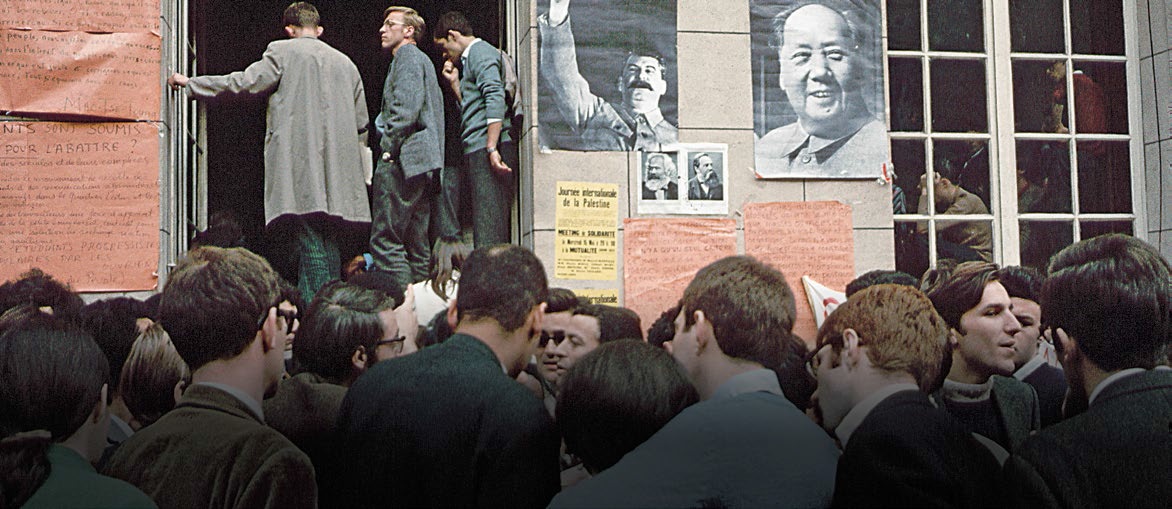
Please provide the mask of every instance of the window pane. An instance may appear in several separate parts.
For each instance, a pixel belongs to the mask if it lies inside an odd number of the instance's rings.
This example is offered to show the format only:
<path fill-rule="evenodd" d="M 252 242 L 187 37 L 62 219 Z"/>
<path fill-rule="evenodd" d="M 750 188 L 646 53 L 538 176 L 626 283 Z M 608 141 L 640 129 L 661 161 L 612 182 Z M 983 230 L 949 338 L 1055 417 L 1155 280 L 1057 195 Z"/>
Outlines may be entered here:
<path fill-rule="evenodd" d="M 961 263 L 967 261 L 992 261 L 992 229 L 991 220 L 979 221 L 959 221 L 937 220 L 937 261 L 949 259 Z"/>
<path fill-rule="evenodd" d="M 1122 10 L 1123 2 L 1119 1 L 1083 0 L 1070 0 L 1071 26 L 1073 53 L 1122 55 L 1124 51 L 1123 31 L 1124 27 Z"/>
<path fill-rule="evenodd" d="M 1072 77 L 1074 86 L 1075 133 L 1109 133 L 1124 134 L 1128 133 L 1127 89 L 1125 64 L 1105 62 L 1076 62 Z M 1056 89 L 1055 95 L 1061 94 L 1061 90 Z"/>
<path fill-rule="evenodd" d="M 1044 272 L 1052 255 L 1073 242 L 1072 222 L 1066 221 L 1036 221 L 1023 219 L 1019 221 L 1021 260 L 1022 265 L 1036 268 Z"/>
<path fill-rule="evenodd" d="M 893 193 L 895 194 L 893 202 L 893 214 L 916 213 L 920 194 L 919 184 L 925 172 L 925 153 L 924 142 L 919 140 L 892 140 L 891 145 L 895 176 L 893 182 Z M 904 199 L 902 211 L 897 196 L 902 193 Z"/>
<path fill-rule="evenodd" d="M 1131 202 L 1129 147 L 1127 141 L 1110 142 L 1082 141 L 1076 140 L 1079 181 L 1079 201 L 1081 213 L 1128 213 L 1132 211 Z"/>
<path fill-rule="evenodd" d="M 984 52 L 983 27 L 983 9 L 981 0 L 928 0 L 928 30 L 930 49 L 937 51 L 957 51 Z"/>
<path fill-rule="evenodd" d="M 887 0 L 888 50 L 920 50 L 920 0 Z"/>
<path fill-rule="evenodd" d="M 889 58 L 890 105 L 892 117 L 891 124 L 892 131 L 910 131 L 919 132 L 923 131 L 923 82 L 922 67 L 920 59 L 896 58 Z"/>
<path fill-rule="evenodd" d="M 1080 224 L 1081 233 L 1080 238 L 1084 240 L 1111 233 L 1120 233 L 1130 235 L 1134 235 L 1131 221 L 1109 221 L 1105 222 L 1093 221 L 1082 221 Z"/>
<path fill-rule="evenodd" d="M 1063 10 L 1062 0 L 1009 0 L 1012 39 L 1011 46 L 1013 52 L 1064 53 Z"/>
<path fill-rule="evenodd" d="M 896 269 L 919 278 L 929 266 L 927 239 L 926 235 L 916 233 L 916 230 L 926 228 L 927 221 L 918 222 L 897 222 L 895 228 L 895 247 Z"/>
<path fill-rule="evenodd" d="M 987 210 L 989 205 L 989 191 L 990 187 L 989 166 L 989 151 L 985 140 L 962 141 L 958 140 L 934 141 L 934 168 L 939 175 L 958 185 L 965 191 L 978 197 Z"/>
<path fill-rule="evenodd" d="M 985 63 L 980 60 L 935 60 L 930 63 L 932 114 L 932 128 L 936 131 L 959 132 L 987 132 Z"/>
<path fill-rule="evenodd" d="M 1054 61 L 1044 60 L 1014 60 L 1013 65 L 1013 90 L 1015 131 L 1020 132 L 1056 132 L 1056 126 L 1052 120 L 1056 81 L 1049 76 L 1047 71 Z"/>
<path fill-rule="evenodd" d="M 1018 141 L 1016 150 L 1017 170 L 1018 208 L 1020 213 L 1071 213 L 1070 158 L 1068 145 L 1064 142 L 1042 141 Z"/>

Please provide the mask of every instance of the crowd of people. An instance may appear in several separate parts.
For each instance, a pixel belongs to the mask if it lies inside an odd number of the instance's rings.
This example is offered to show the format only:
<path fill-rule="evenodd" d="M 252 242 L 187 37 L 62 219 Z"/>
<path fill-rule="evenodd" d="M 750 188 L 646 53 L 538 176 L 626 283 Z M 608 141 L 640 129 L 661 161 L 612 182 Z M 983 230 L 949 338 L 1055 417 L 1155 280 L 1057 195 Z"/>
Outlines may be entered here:
<path fill-rule="evenodd" d="M 328 282 L 308 303 L 259 256 L 242 248 L 196 247 L 174 268 L 162 292 L 144 301 L 123 297 L 86 303 L 65 285 L 36 269 L 0 287 L 0 507 L 351 507 L 418 506 L 604 507 L 832 507 L 877 506 L 1165 507 L 1172 496 L 1172 368 L 1172 269 L 1154 248 L 1136 238 L 1112 234 L 1072 244 L 1053 258 L 1046 273 L 983 262 L 941 265 L 918 279 L 895 271 L 870 271 L 850 283 L 847 300 L 821 326 L 811 348 L 791 334 L 797 303 L 782 273 L 750 257 L 733 255 L 698 270 L 677 304 L 647 328 L 630 309 L 588 303 L 564 288 L 548 288 L 545 268 L 530 250 L 505 243 L 457 255 L 458 286 L 449 275 L 428 289 L 452 297 L 430 317 L 414 318 L 412 289 L 380 271 Z"/>

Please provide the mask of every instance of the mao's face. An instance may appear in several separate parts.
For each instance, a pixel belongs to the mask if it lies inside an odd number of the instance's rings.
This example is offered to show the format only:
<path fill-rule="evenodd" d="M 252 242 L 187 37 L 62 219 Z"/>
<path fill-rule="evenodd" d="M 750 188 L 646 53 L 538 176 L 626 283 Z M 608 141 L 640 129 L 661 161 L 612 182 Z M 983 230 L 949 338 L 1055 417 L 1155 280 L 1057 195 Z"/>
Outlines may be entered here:
<path fill-rule="evenodd" d="M 849 126 L 853 110 L 864 106 L 852 102 L 861 101 L 854 52 L 856 47 L 845 19 L 833 10 L 820 5 L 810 5 L 799 9 L 790 15 L 784 26 L 783 43 L 779 51 L 781 85 L 802 126 L 808 133 L 828 137 L 845 135 L 842 131 Z"/>
<path fill-rule="evenodd" d="M 643 56 L 631 55 L 627 60 L 624 68 L 620 77 L 619 86 L 625 103 L 658 100 L 666 91 L 667 85 L 663 75 L 663 70 L 658 59 L 650 56 Z"/>

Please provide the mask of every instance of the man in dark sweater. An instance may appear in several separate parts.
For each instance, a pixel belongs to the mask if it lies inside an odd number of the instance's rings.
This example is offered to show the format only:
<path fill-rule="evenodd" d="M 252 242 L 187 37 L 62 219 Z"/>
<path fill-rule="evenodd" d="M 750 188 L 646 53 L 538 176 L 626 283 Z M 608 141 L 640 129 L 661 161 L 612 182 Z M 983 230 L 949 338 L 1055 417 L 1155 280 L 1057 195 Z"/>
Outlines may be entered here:
<path fill-rule="evenodd" d="M 448 317 L 458 320 L 453 337 L 442 343 L 411 355 L 376 364 L 353 384 L 343 402 L 337 425 L 349 464 L 362 467 L 350 473 L 354 497 L 350 506 L 459 507 L 545 507 L 559 488 L 558 436 L 548 412 L 537 398 L 514 379 L 537 351 L 548 290 L 545 272 L 535 254 L 518 246 L 500 245 L 475 250 L 462 267 L 459 293 Z"/>
<path fill-rule="evenodd" d="M 1041 426 L 1045 427 L 1060 421 L 1062 417 L 1062 406 L 1067 388 L 1066 380 L 1063 370 L 1048 363 L 1039 353 L 1039 344 L 1041 340 L 1041 321 L 1042 311 L 1038 301 L 1043 278 L 1035 269 L 1021 266 L 1002 267 L 998 272 L 999 279 L 1010 297 L 1013 313 L 1022 326 L 1015 338 L 1014 378 L 1032 386 L 1038 394 L 1041 413 Z"/>

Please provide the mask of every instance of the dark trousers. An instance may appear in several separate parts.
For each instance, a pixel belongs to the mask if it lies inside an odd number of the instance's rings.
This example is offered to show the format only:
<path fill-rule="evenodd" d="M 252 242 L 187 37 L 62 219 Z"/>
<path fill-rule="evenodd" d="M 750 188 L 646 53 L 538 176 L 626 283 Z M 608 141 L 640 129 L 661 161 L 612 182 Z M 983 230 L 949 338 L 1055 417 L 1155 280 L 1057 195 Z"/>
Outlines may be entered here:
<path fill-rule="evenodd" d="M 429 218 L 433 193 L 431 172 L 406 179 L 398 161 L 379 161 L 372 179 L 372 218 L 370 248 L 374 269 L 389 273 L 404 286 L 427 279 L 430 260 L 430 245 L 428 241 Z"/>
<path fill-rule="evenodd" d="M 513 170 L 508 174 L 502 175 L 495 173 L 488 162 L 486 150 L 479 150 L 465 155 L 468 186 L 471 195 L 468 203 L 472 209 L 473 235 L 475 248 L 510 242 L 511 209 L 519 168 L 519 160 L 516 147 L 512 142 L 498 144 L 503 161 Z"/>
<path fill-rule="evenodd" d="M 299 257 L 298 268 L 298 290 L 305 302 L 310 303 L 318 290 L 328 282 L 338 277 L 341 263 L 339 246 L 337 241 L 338 225 L 322 214 L 297 216 L 297 248 Z"/>
<path fill-rule="evenodd" d="M 459 237 L 461 230 L 461 197 L 466 198 L 466 191 L 462 191 L 462 184 L 461 180 L 464 170 L 458 166 L 446 166 L 434 174 L 433 180 L 438 181 L 433 184 L 436 190 L 432 200 L 431 236 L 433 240 L 443 237 Z"/>

